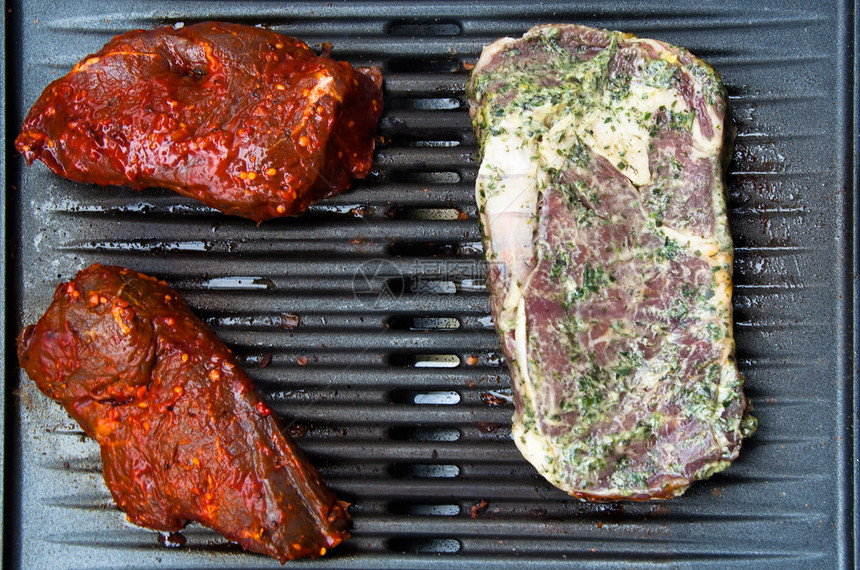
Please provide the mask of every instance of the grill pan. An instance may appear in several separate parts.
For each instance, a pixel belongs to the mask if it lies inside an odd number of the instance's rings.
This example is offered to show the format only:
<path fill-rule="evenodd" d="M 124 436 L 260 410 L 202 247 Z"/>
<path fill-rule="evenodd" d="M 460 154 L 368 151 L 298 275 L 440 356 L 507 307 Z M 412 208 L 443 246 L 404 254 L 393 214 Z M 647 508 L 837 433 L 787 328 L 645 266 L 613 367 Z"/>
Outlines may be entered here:
<path fill-rule="evenodd" d="M 323 559 L 300 565 L 320 568 L 631 567 L 660 563 L 693 568 L 713 566 L 854 567 L 857 540 L 854 430 L 857 338 L 854 328 L 858 266 L 856 236 L 856 15 L 851 2 L 708 2 L 675 7 L 663 2 L 494 3 L 308 2 L 44 2 L 12 0 L 4 15 L 4 255 L 3 530 L 4 568 L 277 568 L 277 562 L 245 552 L 197 524 L 184 529 L 184 546 L 126 523 L 102 482 L 98 449 L 62 411 L 40 394 L 17 366 L 13 337 L 47 307 L 55 285 L 93 262 L 123 265 L 164 278 L 244 361 L 246 369 L 338 495 L 352 503 L 353 538 Z M 491 40 L 549 22 L 573 22 L 637 33 L 686 47 L 722 72 L 739 132 L 728 184 L 731 224 L 736 246 L 734 302 L 739 363 L 761 427 L 729 470 L 694 486 L 681 498 L 659 503 L 583 504 L 552 488 L 521 457 L 510 438 L 509 378 L 490 319 L 473 193 L 477 164 L 464 94 L 468 66 Z M 336 58 L 383 67 L 386 99 L 373 173 L 350 192 L 314 206 L 301 218 L 254 223 L 226 216 L 167 191 L 94 187 L 61 180 L 40 164 L 27 169 L 11 147 L 24 115 L 45 86 L 118 33 L 129 29 L 216 19 L 269 27 L 317 46 L 330 41 Z"/>

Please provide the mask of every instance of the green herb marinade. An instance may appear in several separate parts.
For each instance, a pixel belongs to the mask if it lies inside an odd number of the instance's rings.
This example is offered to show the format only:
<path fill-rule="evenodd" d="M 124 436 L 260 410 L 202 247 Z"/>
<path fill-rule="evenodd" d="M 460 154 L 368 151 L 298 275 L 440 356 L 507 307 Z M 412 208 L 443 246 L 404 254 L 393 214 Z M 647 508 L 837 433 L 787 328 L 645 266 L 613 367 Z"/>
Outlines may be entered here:
<path fill-rule="evenodd" d="M 682 478 L 685 464 L 659 465 L 651 455 L 636 462 L 626 450 L 647 446 L 671 419 L 646 401 L 637 423 L 624 429 L 606 429 L 627 392 L 646 382 L 659 383 L 679 409 L 677 421 L 699 422 L 723 433 L 751 435 L 756 421 L 748 415 L 723 413 L 737 404 L 743 381 L 736 370 L 730 306 L 732 249 L 722 180 L 729 144 L 719 148 L 713 159 L 713 192 L 711 206 L 716 224 L 713 236 L 701 243 L 686 239 L 684 222 L 666 227 L 677 185 L 686 178 L 685 165 L 671 155 L 656 163 L 653 142 L 647 146 L 652 180 L 644 197 L 632 205 L 645 213 L 644 230 L 659 239 L 659 248 L 632 242 L 604 244 L 600 250 L 610 261 L 604 265 L 593 259 L 578 266 L 569 247 L 551 247 L 535 234 L 534 258 L 550 262 L 550 278 L 558 284 L 558 300 L 568 318 L 548 325 L 554 343 L 562 347 L 577 372 L 575 377 L 565 378 L 543 367 L 540 335 L 529 336 L 525 367 L 509 354 L 514 384 L 520 399 L 515 416 L 515 436 L 521 450 L 552 483 L 578 496 L 601 498 L 588 492 L 601 483 L 605 497 L 673 496 L 687 487 L 657 489 L 649 485 L 658 471 L 673 470 Z M 568 200 L 568 212 L 577 227 L 589 228 L 621 222 L 602 207 L 606 198 L 600 187 L 566 179 L 565 172 L 590 168 L 599 153 L 617 158 L 612 165 L 635 181 L 635 156 L 615 149 L 595 148 L 599 141 L 631 127 L 653 139 L 661 133 L 675 131 L 697 137 L 697 110 L 668 97 L 665 105 L 649 107 L 640 100 L 660 90 L 677 91 L 682 78 L 699 86 L 704 101 L 722 118 L 727 110 L 725 90 L 716 72 L 684 50 L 665 45 L 663 57 L 645 58 L 637 76 L 611 71 L 620 47 L 640 40 L 619 32 L 606 32 L 599 52 L 562 45 L 561 27 L 541 27 L 493 54 L 492 64 L 477 68 L 466 85 L 482 157 L 491 138 L 509 136 L 533 150 L 542 193 L 557 189 Z M 620 351 L 616 361 L 601 366 L 579 340 L 605 325 L 576 317 L 577 306 L 601 299 L 620 284 L 613 273 L 625 259 L 644 261 L 663 271 L 688 258 L 705 259 L 714 267 L 708 287 L 684 286 L 664 314 L 670 324 L 612 321 L 601 339 L 609 344 L 625 342 L 646 328 L 655 337 L 675 339 L 675 328 L 722 348 L 727 362 L 693 362 L 692 367 L 704 380 L 694 385 L 683 382 L 681 349 L 670 345 L 650 360 L 635 350 Z M 570 392 L 557 398 L 554 412 L 541 416 L 535 409 L 551 383 L 570 385 Z M 726 468 L 737 451 L 724 441 L 724 455 L 703 465 L 689 479 L 701 479 Z M 500 170 L 477 184 L 478 205 L 505 183 L 505 172 Z M 507 324 L 496 324 L 501 334 L 511 334 L 518 321 L 513 316 Z M 484 221 L 485 248 L 490 251 L 488 234 L 494 230 Z M 559 129 L 558 124 L 571 124 L 571 129 Z M 637 81 L 649 89 L 632 88 Z M 718 133 L 730 143 L 729 133 Z M 568 415 L 577 420 L 566 424 Z M 638 301 L 649 301 L 646 293 Z"/>

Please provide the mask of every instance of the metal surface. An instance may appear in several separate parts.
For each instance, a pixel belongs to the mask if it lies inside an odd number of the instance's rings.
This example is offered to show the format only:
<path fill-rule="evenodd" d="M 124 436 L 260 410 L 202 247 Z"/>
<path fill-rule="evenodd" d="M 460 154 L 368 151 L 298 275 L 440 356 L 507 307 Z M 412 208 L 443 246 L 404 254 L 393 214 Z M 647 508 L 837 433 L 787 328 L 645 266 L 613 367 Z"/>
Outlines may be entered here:
<path fill-rule="evenodd" d="M 17 367 L 11 338 L 46 309 L 56 283 L 93 262 L 120 264 L 165 278 L 245 361 L 247 369 L 337 493 L 353 504 L 354 538 L 309 567 L 629 567 L 661 561 L 680 566 L 852 567 L 855 555 L 854 414 L 856 265 L 855 224 L 855 16 L 852 4 L 711 2 L 676 8 L 664 3 L 451 3 L 155 2 L 25 2 L 7 2 L 5 29 L 5 331 L 3 566 L 36 568 L 277 567 L 277 562 L 244 552 L 198 525 L 187 528 L 185 547 L 162 547 L 156 533 L 127 524 L 102 483 L 97 447 L 55 405 L 47 401 Z M 467 68 L 487 42 L 553 20 L 619 29 L 685 46 L 719 70 L 727 84 L 739 133 L 729 184 L 731 221 L 737 248 L 735 302 L 738 357 L 761 427 L 729 470 L 693 487 L 684 497 L 663 503 L 583 505 L 547 485 L 524 460 L 509 439 L 508 379 L 490 323 L 473 197 L 475 147 L 463 95 Z M 27 169 L 10 148 L 23 116 L 45 86 L 113 36 L 127 29 L 210 19 L 263 24 L 316 45 L 332 42 L 333 56 L 384 68 L 386 101 L 374 173 L 348 193 L 317 205 L 302 217 L 255 224 L 227 217 L 166 191 L 93 187 L 59 179 L 40 164 Z"/>

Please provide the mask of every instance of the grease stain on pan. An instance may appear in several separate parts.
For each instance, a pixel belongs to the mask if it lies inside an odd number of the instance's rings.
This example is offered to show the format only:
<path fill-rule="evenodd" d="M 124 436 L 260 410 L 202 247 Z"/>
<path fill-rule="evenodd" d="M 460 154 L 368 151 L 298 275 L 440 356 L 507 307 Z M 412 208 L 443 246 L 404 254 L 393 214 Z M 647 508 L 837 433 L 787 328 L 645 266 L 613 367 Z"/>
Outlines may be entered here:
<path fill-rule="evenodd" d="M 210 251 L 214 246 L 213 242 L 201 240 L 179 240 L 173 241 L 147 240 L 145 241 L 97 241 L 85 243 L 77 247 L 69 248 L 101 252 L 110 252 L 115 251 L 149 253 L 174 252 L 199 252 Z"/>
<path fill-rule="evenodd" d="M 205 280 L 200 283 L 201 287 L 216 290 L 257 290 L 274 289 L 274 284 L 270 279 L 259 276 L 232 276 L 230 277 L 222 277 Z"/>

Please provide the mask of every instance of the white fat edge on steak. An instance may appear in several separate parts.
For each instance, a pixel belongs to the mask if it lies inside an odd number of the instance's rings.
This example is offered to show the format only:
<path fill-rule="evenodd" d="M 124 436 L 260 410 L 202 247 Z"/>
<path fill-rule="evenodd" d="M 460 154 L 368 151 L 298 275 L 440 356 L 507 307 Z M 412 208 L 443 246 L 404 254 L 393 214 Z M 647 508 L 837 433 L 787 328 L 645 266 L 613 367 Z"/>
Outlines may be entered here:
<path fill-rule="evenodd" d="M 498 221 L 533 213 L 539 198 L 538 179 L 548 167 L 560 168 L 558 150 L 573 137 L 612 164 L 638 188 L 652 181 L 648 153 L 651 137 L 647 122 L 640 120 L 667 108 L 675 112 L 691 112 L 686 103 L 676 90 L 631 83 L 629 95 L 614 104 L 609 98 L 609 90 L 603 90 L 603 101 L 596 102 L 591 112 L 575 117 L 557 105 L 541 105 L 526 118 L 523 113 L 505 116 L 501 136 L 491 134 L 484 137 L 484 159 L 476 188 L 478 203 L 484 206 L 482 219 L 489 242 L 488 258 L 512 264 L 512 276 L 503 307 L 503 322 L 498 325 L 500 332 L 514 330 L 517 370 L 512 377 L 524 405 L 535 403 L 534 386 L 527 367 L 529 357 L 523 290 L 535 251 L 534 244 L 535 219 L 531 217 L 518 229 Z M 654 228 L 657 234 L 670 239 L 686 250 L 706 260 L 714 270 L 716 286 L 710 304 L 714 309 L 711 314 L 694 315 L 703 323 L 717 321 L 728 329 L 721 343 L 724 361 L 734 352 L 730 306 L 732 251 L 726 216 L 724 189 L 720 186 L 712 192 L 714 213 L 718 226 L 714 235 L 701 236 L 670 227 Z M 570 440 L 561 445 L 540 433 L 536 422 L 523 423 L 515 414 L 513 430 L 514 439 L 524 456 L 558 487 L 568 487 L 565 481 L 551 478 L 562 456 L 570 457 Z M 722 117 L 711 104 L 705 107 L 713 129 L 709 137 L 702 131 L 699 119 L 691 121 L 692 155 L 715 160 L 718 169 L 723 146 Z M 491 177 L 503 173 L 506 168 L 517 176 L 530 171 L 534 177 L 533 184 L 518 178 L 503 192 L 487 196 L 487 184 Z M 735 367 L 723 367 L 717 402 L 734 396 L 739 380 Z M 643 385 L 656 384 L 667 376 L 656 361 L 639 371 L 637 381 Z M 495 54 L 505 50 L 516 40 L 505 38 L 486 47 L 474 71 L 478 74 Z M 650 43 L 668 64 L 675 65 L 679 56 L 671 46 L 652 40 L 641 40 L 625 36 L 634 42 Z M 539 142 L 535 135 L 523 137 L 522 123 L 527 121 L 547 123 Z M 724 469 L 732 457 L 712 463 L 703 466 L 701 478 Z M 607 488 L 600 494 L 615 496 L 628 490 Z M 714 182 L 721 185 L 721 172 L 714 172 Z M 723 440 L 722 449 L 727 450 L 729 444 Z M 539 28 L 532 33 L 544 33 Z"/>
<path fill-rule="evenodd" d="M 534 139 L 522 139 L 511 134 L 520 127 L 515 118 L 509 117 L 504 120 L 504 133 L 499 135 L 488 135 L 484 145 L 484 159 L 480 166 L 476 182 L 476 196 L 479 206 L 479 216 L 488 236 L 485 242 L 485 256 L 488 262 L 498 264 L 506 285 L 496 325 L 500 333 L 515 329 L 516 350 L 519 355 L 526 352 L 524 306 L 522 293 L 525 286 L 524 282 L 534 262 L 534 238 L 538 193 L 537 184 L 540 173 L 534 157 L 538 151 Z M 521 397 L 529 400 L 533 398 L 525 360 L 518 359 L 519 375 L 513 375 Z M 491 230 L 501 228 L 502 232 Z"/>
<path fill-rule="evenodd" d="M 504 295 L 495 324 L 499 333 L 513 332 L 516 342 L 516 352 L 523 355 L 526 351 L 525 316 L 523 298 L 524 281 L 534 261 L 534 236 L 537 220 L 538 181 L 541 171 L 535 158 L 538 152 L 537 143 L 534 137 L 523 137 L 516 134 L 525 128 L 523 116 L 510 114 L 502 118 L 496 133 L 486 132 L 482 141 L 483 155 L 477 176 L 475 192 L 480 221 L 484 229 L 485 258 L 489 264 L 497 264 L 506 290 L 495 293 Z M 533 401 L 534 396 L 525 359 L 516 358 L 517 371 L 512 374 L 512 381 L 521 401 Z M 495 54 L 503 51 L 516 39 L 503 37 L 485 48 L 473 71 L 476 77 Z M 514 438 L 519 439 L 517 431 L 522 431 L 522 423 L 515 418 L 513 424 Z M 487 113 L 487 106 L 476 109 L 480 113 Z"/>

